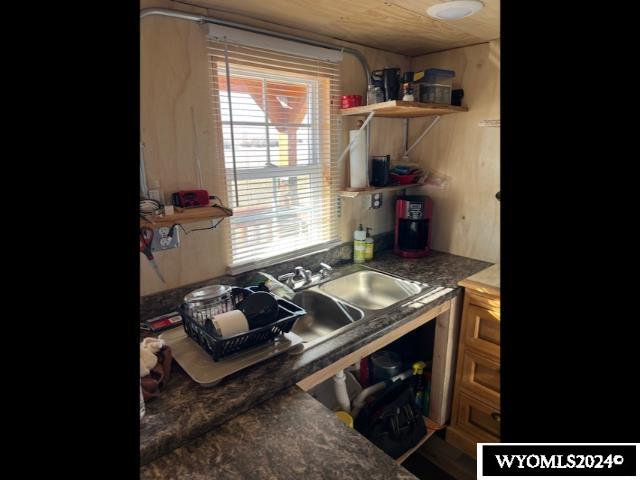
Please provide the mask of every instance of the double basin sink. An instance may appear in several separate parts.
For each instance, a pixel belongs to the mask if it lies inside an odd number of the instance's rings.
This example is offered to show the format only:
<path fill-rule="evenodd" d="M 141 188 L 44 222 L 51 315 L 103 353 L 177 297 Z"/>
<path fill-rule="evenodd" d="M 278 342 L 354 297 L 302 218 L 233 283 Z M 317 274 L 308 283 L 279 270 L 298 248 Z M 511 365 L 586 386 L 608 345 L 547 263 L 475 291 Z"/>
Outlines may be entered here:
<path fill-rule="evenodd" d="M 379 316 L 406 300 L 419 294 L 430 288 L 429 285 L 388 274 L 360 265 L 354 265 L 341 270 L 339 278 L 329 279 L 322 283 L 298 292 L 293 297 L 292 302 L 306 310 L 307 314 L 296 322 L 291 331 L 303 339 L 305 350 L 353 327 L 362 322 Z"/>

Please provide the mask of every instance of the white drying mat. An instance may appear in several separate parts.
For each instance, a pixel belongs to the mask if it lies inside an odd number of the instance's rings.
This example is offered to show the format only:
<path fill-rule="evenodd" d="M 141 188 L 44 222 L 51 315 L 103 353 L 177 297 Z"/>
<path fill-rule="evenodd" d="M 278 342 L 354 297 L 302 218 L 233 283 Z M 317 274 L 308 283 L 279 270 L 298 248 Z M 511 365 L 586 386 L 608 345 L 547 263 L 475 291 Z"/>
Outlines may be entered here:
<path fill-rule="evenodd" d="M 227 376 L 238 371 L 272 357 L 285 352 L 302 343 L 302 339 L 294 333 L 285 333 L 278 340 L 234 354 L 216 361 L 192 339 L 188 337 L 183 328 L 175 328 L 159 335 L 171 349 L 173 358 L 187 373 L 193 380 L 205 387 L 214 386 Z"/>

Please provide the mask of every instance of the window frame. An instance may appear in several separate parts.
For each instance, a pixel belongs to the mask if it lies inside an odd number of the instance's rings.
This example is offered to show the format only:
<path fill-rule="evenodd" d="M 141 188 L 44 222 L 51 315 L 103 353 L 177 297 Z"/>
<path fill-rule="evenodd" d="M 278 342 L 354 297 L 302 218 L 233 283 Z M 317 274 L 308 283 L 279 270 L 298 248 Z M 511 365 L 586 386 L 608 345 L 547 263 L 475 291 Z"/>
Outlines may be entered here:
<path fill-rule="evenodd" d="M 265 180 L 286 177 L 299 177 L 308 175 L 309 182 L 319 185 L 311 197 L 313 205 L 320 205 L 324 197 L 323 189 L 331 187 L 331 180 L 327 180 L 325 173 L 327 167 L 325 161 L 331 162 L 331 151 L 330 146 L 327 160 L 322 152 L 321 140 L 323 120 L 321 116 L 323 111 L 329 111 L 331 107 L 331 98 L 321 99 L 321 91 L 328 90 L 328 85 L 320 84 L 321 79 L 313 78 L 303 74 L 297 75 L 291 72 L 273 73 L 257 67 L 240 65 L 229 65 L 229 74 L 231 78 L 237 76 L 262 80 L 263 94 L 266 100 L 266 85 L 269 80 L 278 82 L 305 85 L 308 89 L 309 119 L 307 123 L 291 124 L 282 122 L 270 123 L 266 103 L 263 107 L 264 121 L 257 122 L 247 121 L 231 121 L 227 115 L 227 119 L 223 120 L 222 111 L 228 112 L 230 99 L 233 110 L 233 100 L 228 98 L 229 90 L 218 88 L 217 91 L 221 114 L 217 127 L 224 145 L 225 139 L 224 127 L 241 126 L 264 127 L 265 131 L 267 162 L 272 162 L 269 129 L 276 127 L 304 127 L 309 129 L 309 159 L 307 164 L 290 166 L 235 167 L 228 167 L 226 150 L 222 148 L 222 158 L 227 194 L 233 208 L 238 208 L 232 188 L 238 188 L 238 183 L 231 187 L 234 177 L 237 182 L 244 180 Z M 307 205 L 283 207 L 277 205 L 278 199 L 274 198 L 272 207 L 265 207 L 265 212 L 253 214 L 249 213 L 233 215 L 232 222 L 235 226 L 271 218 L 287 217 L 309 209 Z M 311 251 L 325 248 L 329 244 L 339 244 L 340 240 L 324 239 L 310 245 L 306 244 L 296 251 Z M 274 264 L 290 256 L 285 252 L 277 252 L 256 261 L 261 264 Z M 213 67 L 219 77 L 227 77 L 227 71 L 224 62 L 215 61 Z M 245 266 L 254 263 L 254 260 L 243 261 L 229 266 L 232 271 L 246 271 Z M 243 245 L 234 245 L 234 238 L 231 234 L 228 238 L 232 263 L 237 249 L 243 249 Z M 324 228 L 320 223 L 313 226 L 321 233 Z M 320 218 L 324 218 L 323 207 L 318 207 Z"/>
<path fill-rule="evenodd" d="M 311 144 L 313 151 L 309 158 L 315 159 L 313 164 L 300 165 L 285 167 L 275 167 L 270 173 L 268 167 L 264 166 L 259 168 L 244 168 L 240 167 L 235 169 L 236 179 L 241 180 L 268 178 L 275 178 L 284 176 L 298 176 L 297 172 L 310 175 L 315 170 L 322 169 L 320 158 L 319 146 L 317 140 L 320 136 L 320 110 L 317 106 L 319 101 L 319 87 L 318 80 L 292 76 L 288 74 L 279 75 L 241 66 L 229 66 L 229 76 L 238 76 L 252 78 L 261 78 L 263 87 L 263 94 L 266 98 L 265 88 L 267 80 L 296 83 L 306 85 L 312 93 L 308 101 L 310 106 L 309 123 L 290 124 L 286 123 L 269 123 L 267 104 L 264 108 L 265 122 L 232 121 L 220 119 L 220 128 L 231 125 L 265 127 L 267 146 L 267 161 L 271 163 L 271 154 L 269 140 L 269 128 L 274 127 L 287 126 L 309 127 L 310 132 Z M 217 61 L 217 73 L 219 77 L 226 77 L 226 68 Z M 228 179 L 234 175 L 234 168 L 227 168 L 226 153 L 224 160 L 225 165 L 224 169 Z M 227 96 L 227 91 L 220 89 L 218 93 L 220 97 L 221 111 L 222 113 L 222 98 Z M 224 140 L 224 129 L 221 136 Z M 280 172 L 290 173 L 285 175 Z"/>

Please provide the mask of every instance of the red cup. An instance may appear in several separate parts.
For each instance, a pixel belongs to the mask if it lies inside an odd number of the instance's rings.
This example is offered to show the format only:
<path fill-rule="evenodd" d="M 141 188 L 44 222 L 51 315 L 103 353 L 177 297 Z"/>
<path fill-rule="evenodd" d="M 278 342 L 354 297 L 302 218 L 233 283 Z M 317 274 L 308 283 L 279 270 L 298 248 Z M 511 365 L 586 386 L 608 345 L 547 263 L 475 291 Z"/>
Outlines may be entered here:
<path fill-rule="evenodd" d="M 394 173 L 390 173 L 389 175 L 392 181 L 393 182 L 402 185 L 406 185 L 414 183 L 414 182 L 419 175 L 420 174 L 411 174 L 401 175 Z"/>

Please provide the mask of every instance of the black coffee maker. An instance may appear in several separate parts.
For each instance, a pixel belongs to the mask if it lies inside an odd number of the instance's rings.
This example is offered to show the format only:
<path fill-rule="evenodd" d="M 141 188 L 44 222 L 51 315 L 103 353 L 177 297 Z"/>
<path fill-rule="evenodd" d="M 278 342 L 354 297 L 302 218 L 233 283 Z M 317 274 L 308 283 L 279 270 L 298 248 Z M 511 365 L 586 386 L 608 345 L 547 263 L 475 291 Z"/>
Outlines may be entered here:
<path fill-rule="evenodd" d="M 396 199 L 396 217 L 394 251 L 395 254 L 405 258 L 419 258 L 428 255 L 430 251 L 431 241 L 431 223 L 433 207 L 433 201 L 427 196 L 398 196 Z"/>

